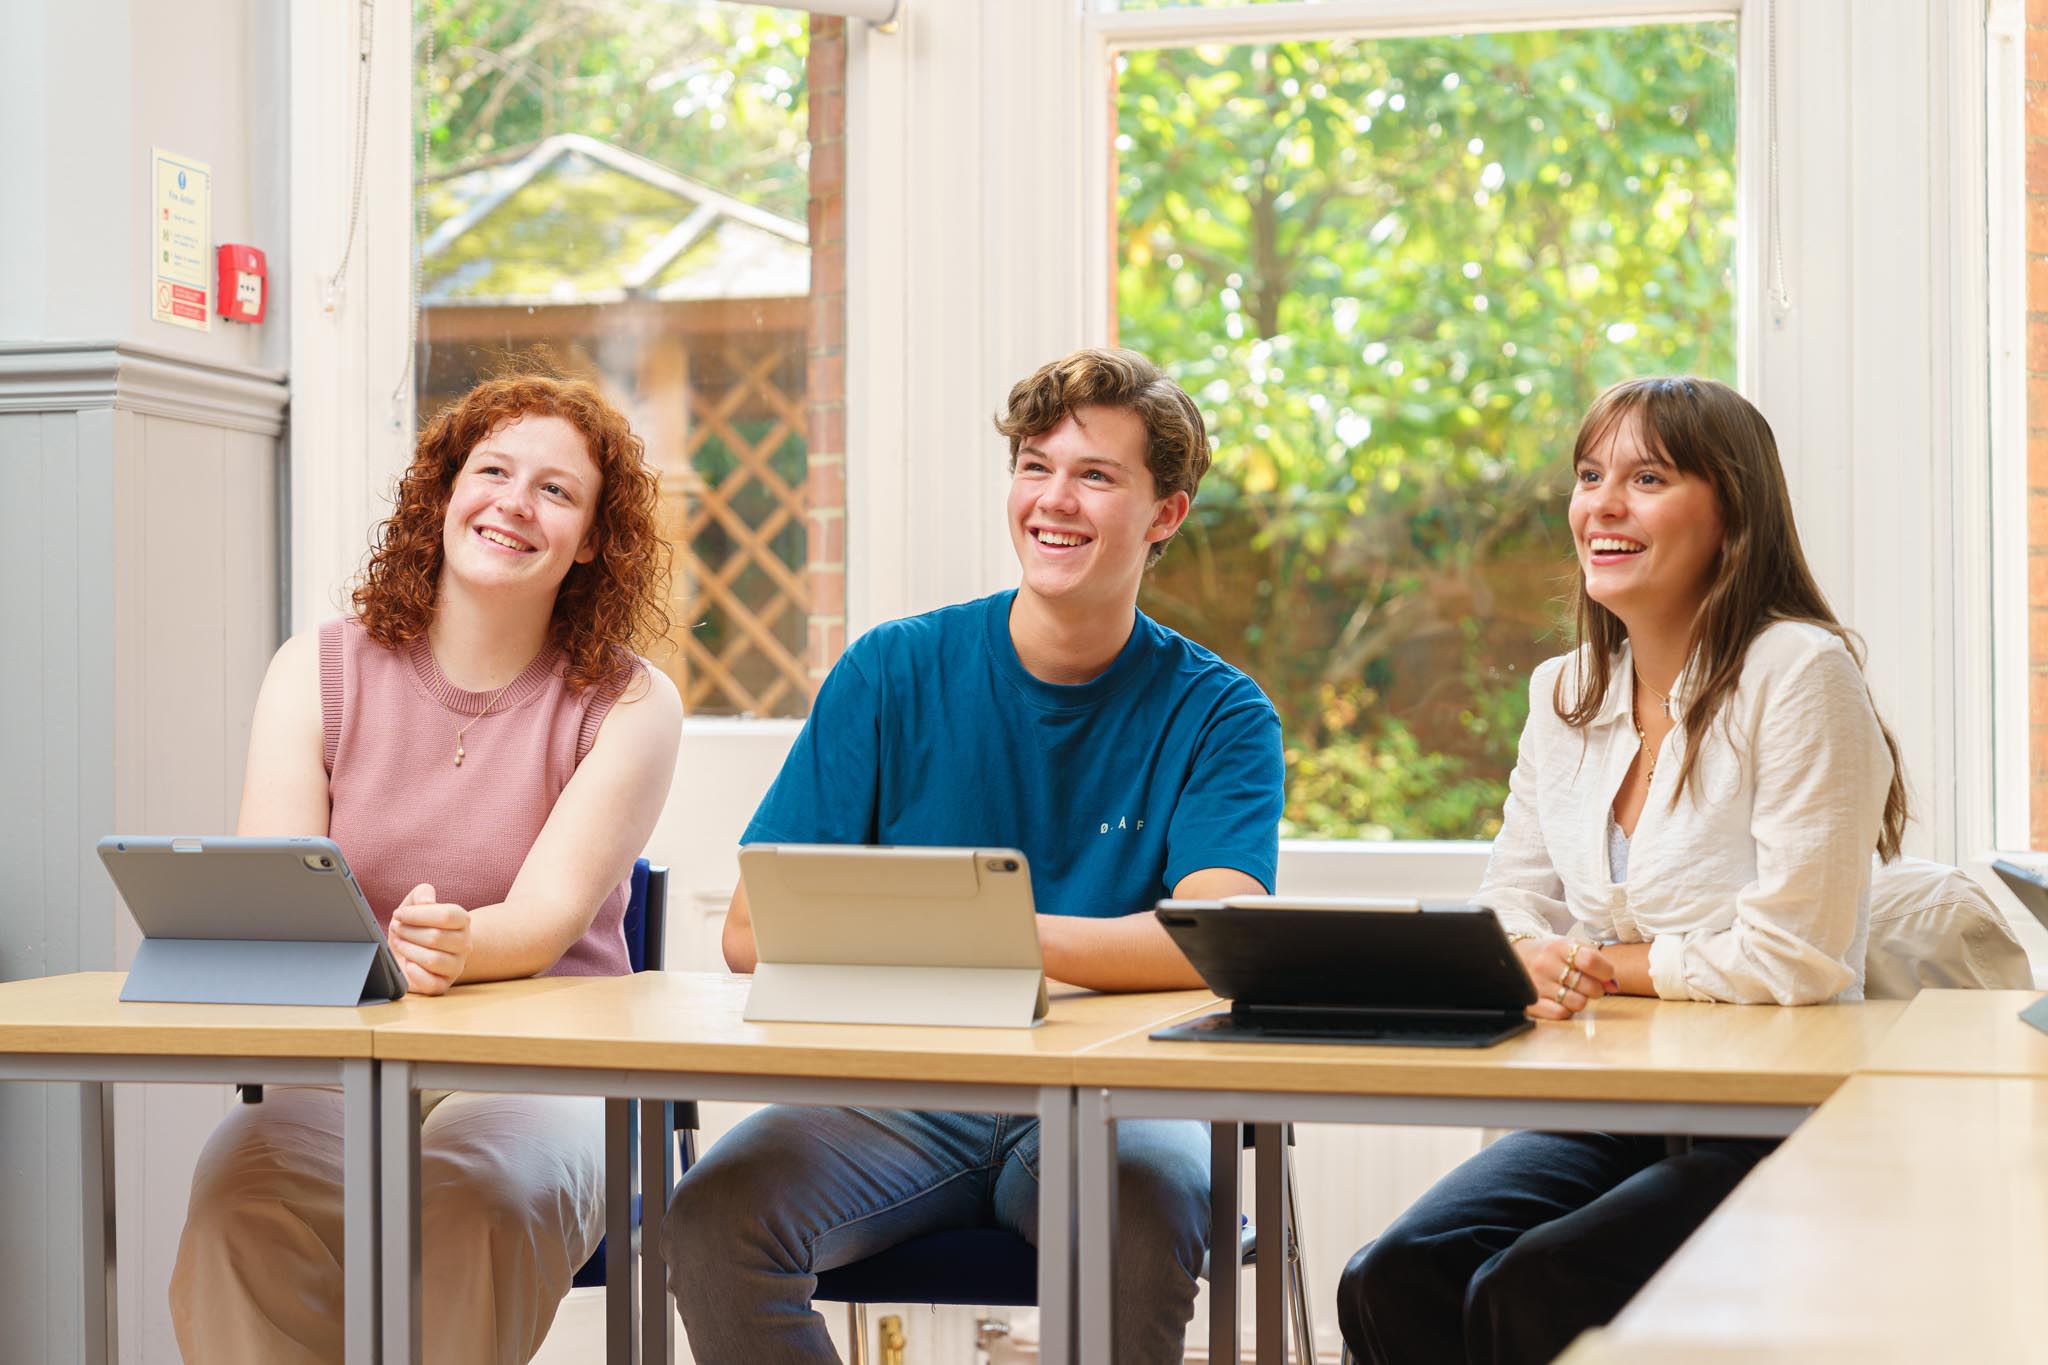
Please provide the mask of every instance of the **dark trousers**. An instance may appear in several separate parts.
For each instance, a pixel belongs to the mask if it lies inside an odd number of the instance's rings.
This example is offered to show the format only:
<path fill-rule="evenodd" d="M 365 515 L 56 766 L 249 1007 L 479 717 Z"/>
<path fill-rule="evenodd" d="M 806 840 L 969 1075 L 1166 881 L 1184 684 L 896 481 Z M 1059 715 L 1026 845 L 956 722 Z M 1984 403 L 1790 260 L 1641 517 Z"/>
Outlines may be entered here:
<path fill-rule="evenodd" d="M 1553 1360 L 1585 1329 L 1608 1322 L 1776 1142 L 1702 1139 L 1675 1155 L 1664 1137 L 1522 1131 L 1498 1141 L 1442 1179 L 1347 1265 L 1339 1285 L 1339 1321 L 1345 1340 L 1360 1358 L 1383 1365 L 1538 1365 Z"/>

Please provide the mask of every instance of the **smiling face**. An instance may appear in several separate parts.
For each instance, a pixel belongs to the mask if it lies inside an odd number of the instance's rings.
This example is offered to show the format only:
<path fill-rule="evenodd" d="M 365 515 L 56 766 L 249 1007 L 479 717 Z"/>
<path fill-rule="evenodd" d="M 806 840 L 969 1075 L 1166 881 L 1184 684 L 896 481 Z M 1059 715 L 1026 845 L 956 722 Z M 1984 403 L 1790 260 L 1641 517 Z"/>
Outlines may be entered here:
<path fill-rule="evenodd" d="M 1660 619 L 1689 623 L 1711 586 L 1725 534 L 1718 497 L 1707 480 L 1681 472 L 1662 453 L 1645 443 L 1639 419 L 1630 413 L 1618 420 L 1605 440 L 1593 443 L 1577 463 L 1569 519 L 1587 595 L 1627 623 Z"/>
<path fill-rule="evenodd" d="M 1187 514 L 1190 498 L 1182 491 L 1160 499 L 1147 465 L 1148 433 L 1142 418 L 1127 408 L 1090 405 L 1076 408 L 1049 431 L 1022 441 L 1016 453 L 1007 510 L 1011 537 L 1023 571 L 1023 590 L 1049 602 L 1117 609 L 1133 604 L 1151 546 L 1171 537 Z"/>
<path fill-rule="evenodd" d="M 601 475 L 578 428 L 561 417 L 529 414 L 497 427 L 473 448 L 454 478 L 443 520 L 443 582 L 451 575 L 478 591 L 525 591 L 555 593 L 575 563 L 589 563 L 596 553 L 591 533 L 601 490 Z"/>

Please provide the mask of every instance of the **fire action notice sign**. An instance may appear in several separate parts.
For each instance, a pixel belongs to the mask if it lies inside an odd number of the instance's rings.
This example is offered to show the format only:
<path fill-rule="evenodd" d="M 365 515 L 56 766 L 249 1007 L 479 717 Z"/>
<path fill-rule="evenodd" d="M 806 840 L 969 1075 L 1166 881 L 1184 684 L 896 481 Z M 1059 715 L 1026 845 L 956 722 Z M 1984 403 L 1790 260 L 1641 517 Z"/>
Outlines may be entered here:
<path fill-rule="evenodd" d="M 152 315 L 155 321 L 206 331 L 210 328 L 211 251 L 210 208 L 211 171 L 207 164 L 153 148 L 154 195 L 152 201 L 151 247 Z"/>

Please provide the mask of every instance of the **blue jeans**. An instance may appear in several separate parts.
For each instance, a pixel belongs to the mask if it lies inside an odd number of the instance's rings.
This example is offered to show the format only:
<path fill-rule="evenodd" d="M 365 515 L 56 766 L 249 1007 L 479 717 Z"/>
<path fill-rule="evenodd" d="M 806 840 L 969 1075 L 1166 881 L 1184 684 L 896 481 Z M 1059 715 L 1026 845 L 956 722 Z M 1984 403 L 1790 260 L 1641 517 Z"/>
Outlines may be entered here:
<path fill-rule="evenodd" d="M 1695 1139 L 1688 1151 L 1672 1155 L 1664 1137 L 1522 1131 L 1499 1140 L 1443 1178 L 1350 1262 L 1339 1281 L 1338 1318 L 1346 1342 L 1360 1359 L 1378 1365 L 1542 1365 L 1560 1354 L 1584 1329 L 1607 1323 L 1761 1158 L 1777 1146 L 1773 1141 Z"/>
<path fill-rule="evenodd" d="M 661 1235 L 671 1283 L 694 1358 L 704 1365 L 793 1365 L 836 1360 L 823 1320 L 809 1305 L 818 1272 L 852 1263 L 920 1235 L 951 1228 L 996 1225 L 1037 1243 L 1039 1133 L 1036 1119 L 1003 1115 L 777 1106 L 755 1113 L 717 1143 L 684 1177 L 662 1222 Z M 1179 1362 L 1207 1245 L 1209 1138 L 1206 1126 L 1190 1121 L 1127 1121 L 1118 1125 L 1117 1359 L 1125 1365 Z"/>

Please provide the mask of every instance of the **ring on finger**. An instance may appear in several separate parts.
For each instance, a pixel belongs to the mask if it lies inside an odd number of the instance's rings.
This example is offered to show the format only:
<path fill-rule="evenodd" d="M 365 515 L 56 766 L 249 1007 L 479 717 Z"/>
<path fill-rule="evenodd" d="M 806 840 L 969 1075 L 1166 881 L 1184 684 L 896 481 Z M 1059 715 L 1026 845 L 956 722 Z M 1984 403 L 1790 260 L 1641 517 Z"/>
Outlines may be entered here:
<path fill-rule="evenodd" d="M 1556 992 L 1555 997 L 1556 1002 L 1561 1006 L 1565 1005 L 1567 995 L 1570 993 L 1568 987 L 1560 983 Z"/>
<path fill-rule="evenodd" d="M 1576 958 L 1581 946 L 1578 942 L 1571 942 L 1568 946 L 1564 960 L 1564 964 L 1567 969 L 1575 969 Z"/>
<path fill-rule="evenodd" d="M 1579 981 L 1583 978 L 1583 973 L 1575 967 L 1567 967 L 1564 973 L 1560 978 L 1560 984 L 1568 988 L 1576 989 Z"/>

